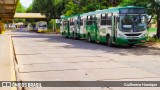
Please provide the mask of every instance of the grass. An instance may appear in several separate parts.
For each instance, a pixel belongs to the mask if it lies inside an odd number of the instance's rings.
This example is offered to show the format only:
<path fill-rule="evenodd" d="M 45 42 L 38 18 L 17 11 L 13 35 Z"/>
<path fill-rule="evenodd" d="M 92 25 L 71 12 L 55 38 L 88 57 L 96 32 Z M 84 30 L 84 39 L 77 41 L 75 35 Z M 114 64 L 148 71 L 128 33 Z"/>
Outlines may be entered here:
<path fill-rule="evenodd" d="M 54 31 L 52 29 L 48 29 L 47 32 L 49 32 L 49 33 Z"/>
<path fill-rule="evenodd" d="M 157 29 L 155 28 L 150 28 L 149 27 L 148 32 L 157 32 Z"/>
<path fill-rule="evenodd" d="M 147 37 L 147 42 L 151 42 L 160 43 L 160 39 L 159 38 L 155 36 L 151 37 L 149 37 L 151 36 Z M 148 33 L 156 33 L 157 32 L 157 28 L 149 28 L 148 31 Z"/>
<path fill-rule="evenodd" d="M 160 43 L 160 39 L 159 38 L 155 36 L 156 37 L 149 37 L 147 38 L 147 42 L 153 42 Z"/>

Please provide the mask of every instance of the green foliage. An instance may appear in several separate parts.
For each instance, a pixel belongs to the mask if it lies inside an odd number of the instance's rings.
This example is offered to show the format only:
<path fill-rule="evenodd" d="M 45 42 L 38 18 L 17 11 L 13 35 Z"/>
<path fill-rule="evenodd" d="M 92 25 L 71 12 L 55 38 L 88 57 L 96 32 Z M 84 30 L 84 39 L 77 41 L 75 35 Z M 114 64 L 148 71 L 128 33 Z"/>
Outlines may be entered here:
<path fill-rule="evenodd" d="M 74 15 L 82 13 L 87 13 L 85 12 L 93 11 L 101 9 L 105 9 L 109 7 L 109 5 L 108 5 L 106 0 L 77 0 L 79 1 L 73 0 L 69 0 L 67 4 L 64 6 L 66 6 L 65 11 L 65 15 L 67 16 Z"/>
<path fill-rule="evenodd" d="M 24 23 L 25 21 L 25 19 L 13 19 L 13 20 L 15 23 L 22 22 Z"/>
<path fill-rule="evenodd" d="M 16 8 L 16 13 L 24 13 L 26 9 L 25 8 L 21 3 L 19 0 Z"/>
<path fill-rule="evenodd" d="M 47 17 L 47 18 L 49 22 L 52 18 L 56 19 L 54 18 L 60 18 L 61 15 L 64 14 L 68 16 L 77 14 L 84 13 L 91 11 L 102 9 L 106 9 L 106 8 L 119 5 L 119 3 L 123 0 L 33 0 L 33 5 L 28 8 L 26 12 L 30 12 L 30 11 L 32 12 L 39 13 L 39 12 Z M 32 10 L 31 9 L 32 6 Z"/>
<path fill-rule="evenodd" d="M 67 16 L 74 15 L 80 13 L 79 10 L 78 5 L 74 3 L 72 1 L 68 2 L 68 4 L 66 6 L 67 11 L 66 9 L 66 14 Z"/>
<path fill-rule="evenodd" d="M 60 18 L 61 14 L 62 15 L 65 8 L 66 2 L 66 0 L 53 0 L 54 6 L 53 10 L 54 8 L 54 14 L 53 18 Z"/>
<path fill-rule="evenodd" d="M 32 12 L 38 13 L 42 13 L 41 14 L 46 16 L 47 18 L 48 23 L 52 18 L 60 18 L 61 15 L 63 10 L 65 7 L 64 8 L 65 3 L 64 0 L 33 0 L 32 8 Z"/>
<path fill-rule="evenodd" d="M 149 42 L 158 42 L 156 43 L 160 42 L 160 39 L 156 36 L 154 37 L 148 37 L 147 40 Z"/>
<path fill-rule="evenodd" d="M 148 30 L 149 34 L 151 32 L 156 32 L 158 30 L 155 28 L 149 28 Z"/>
<path fill-rule="evenodd" d="M 16 13 L 25 13 L 25 9 L 26 10 L 24 6 L 22 5 L 20 1 L 19 0 L 16 8 Z M 15 19 L 12 21 L 17 22 L 25 22 L 25 19 Z"/>
<path fill-rule="evenodd" d="M 53 29 L 54 22 L 53 18 L 48 24 L 48 29 Z"/>
<path fill-rule="evenodd" d="M 160 1 L 158 0 L 146 0 L 148 1 L 148 5 L 147 3 L 148 10 L 150 10 L 150 12 L 159 16 L 160 14 Z"/>
<path fill-rule="evenodd" d="M 26 13 L 31 13 L 32 11 L 32 5 L 33 7 L 32 3 L 26 10 Z"/>

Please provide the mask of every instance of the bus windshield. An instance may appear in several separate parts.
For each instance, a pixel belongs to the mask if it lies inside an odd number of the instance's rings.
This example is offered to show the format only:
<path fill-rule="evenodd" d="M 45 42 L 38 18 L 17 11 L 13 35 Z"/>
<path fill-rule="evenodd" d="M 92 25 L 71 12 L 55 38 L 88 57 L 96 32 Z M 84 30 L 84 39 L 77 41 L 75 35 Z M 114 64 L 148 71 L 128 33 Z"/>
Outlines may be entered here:
<path fill-rule="evenodd" d="M 41 23 L 40 22 L 39 27 L 47 27 L 46 23 Z"/>
<path fill-rule="evenodd" d="M 120 30 L 124 32 L 138 32 L 146 30 L 146 17 L 142 15 L 130 15 L 126 14 L 128 15 L 120 15 L 120 24 L 121 22 L 120 26 Z"/>

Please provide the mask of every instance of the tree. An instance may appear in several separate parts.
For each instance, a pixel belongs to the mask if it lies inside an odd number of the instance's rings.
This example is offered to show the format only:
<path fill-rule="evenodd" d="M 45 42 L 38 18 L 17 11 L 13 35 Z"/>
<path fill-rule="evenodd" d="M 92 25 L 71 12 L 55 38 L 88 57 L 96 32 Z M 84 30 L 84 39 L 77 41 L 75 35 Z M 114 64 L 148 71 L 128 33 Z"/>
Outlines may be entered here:
<path fill-rule="evenodd" d="M 106 2 L 107 4 L 106 0 L 69 0 L 66 5 L 66 7 L 64 11 L 65 11 L 65 15 L 69 16 L 72 15 L 83 13 L 90 12 L 88 11 L 93 11 L 103 9 L 105 9 L 109 7 L 108 3 L 107 5 Z"/>
<path fill-rule="evenodd" d="M 107 4 L 113 7 L 115 7 L 119 5 L 123 0 L 106 0 Z"/>
<path fill-rule="evenodd" d="M 80 13 L 79 10 L 78 4 L 76 4 L 72 1 L 69 1 L 66 5 L 66 10 L 65 8 L 66 12 L 65 15 L 68 16 L 74 15 Z"/>
<path fill-rule="evenodd" d="M 48 23 L 51 19 L 56 18 L 60 18 L 61 15 L 63 10 L 64 10 L 65 6 L 65 0 L 33 0 L 32 7 L 32 12 L 38 13 L 42 13 L 41 14 L 46 16 L 47 20 Z"/>
<path fill-rule="evenodd" d="M 150 15 L 151 15 L 152 18 L 155 14 L 157 18 L 157 32 L 156 36 L 160 38 L 160 1 L 158 0 L 141 0 L 141 2 L 138 1 L 140 0 L 125 0 L 120 4 L 123 6 L 133 5 L 134 6 L 141 6 L 146 8 L 147 9 L 147 13 Z M 149 22 L 151 21 L 150 19 Z"/>
<path fill-rule="evenodd" d="M 19 13 L 24 13 L 26 9 L 25 8 L 21 3 L 19 0 L 16 8 L 16 12 Z"/>
<path fill-rule="evenodd" d="M 37 13 L 41 13 L 41 14 L 46 16 L 47 20 L 47 22 L 49 22 L 51 18 L 53 12 L 52 8 L 53 10 L 53 2 L 52 1 L 54 0 L 34 0 L 33 3 L 33 12 Z"/>
<path fill-rule="evenodd" d="M 155 14 L 157 17 L 157 34 L 156 35 L 159 39 L 160 37 L 160 1 L 158 0 L 148 0 L 149 4 L 148 6 L 148 10 L 152 11 L 152 14 Z"/>
<path fill-rule="evenodd" d="M 41 14 L 46 16 L 48 22 L 53 18 L 60 18 L 60 17 L 59 13 L 60 15 L 62 11 L 60 10 L 64 7 L 61 7 L 63 3 L 63 0 L 34 0 L 33 3 L 33 9 L 32 7 L 33 12 L 40 13 L 41 13 Z"/>
<path fill-rule="evenodd" d="M 22 5 L 20 1 L 19 0 L 16 8 L 16 13 L 25 13 L 25 9 L 26 10 L 24 6 Z M 12 21 L 17 22 L 25 22 L 25 19 L 15 19 Z"/>
<path fill-rule="evenodd" d="M 33 7 L 32 3 L 26 10 L 25 12 L 28 13 L 32 13 L 32 5 Z"/>
<path fill-rule="evenodd" d="M 57 19 L 59 19 L 62 14 L 64 14 L 64 12 L 65 6 L 68 1 L 66 0 L 54 0 L 54 13 L 53 17 Z"/>

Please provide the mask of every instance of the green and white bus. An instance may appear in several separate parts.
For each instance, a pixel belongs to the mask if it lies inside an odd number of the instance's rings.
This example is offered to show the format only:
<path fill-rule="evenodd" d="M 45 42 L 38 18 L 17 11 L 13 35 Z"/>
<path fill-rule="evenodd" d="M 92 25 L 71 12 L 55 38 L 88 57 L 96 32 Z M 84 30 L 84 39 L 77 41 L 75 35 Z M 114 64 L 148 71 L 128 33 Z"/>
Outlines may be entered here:
<path fill-rule="evenodd" d="M 105 43 L 109 46 L 111 46 L 113 44 L 124 45 L 128 45 L 132 46 L 136 44 L 143 43 L 145 43 L 146 39 L 147 27 L 146 23 L 147 21 L 147 15 L 145 9 L 146 8 L 135 6 L 129 6 L 125 7 L 120 7 L 112 8 L 101 10 L 99 10 L 87 13 L 75 15 L 73 16 L 61 16 L 61 31 L 62 35 L 66 37 L 77 38 L 85 39 L 89 42 L 95 41 L 97 42 L 101 42 Z"/>

